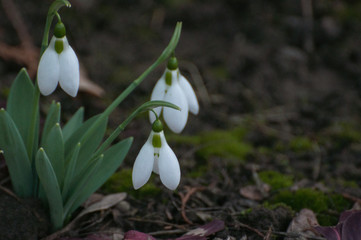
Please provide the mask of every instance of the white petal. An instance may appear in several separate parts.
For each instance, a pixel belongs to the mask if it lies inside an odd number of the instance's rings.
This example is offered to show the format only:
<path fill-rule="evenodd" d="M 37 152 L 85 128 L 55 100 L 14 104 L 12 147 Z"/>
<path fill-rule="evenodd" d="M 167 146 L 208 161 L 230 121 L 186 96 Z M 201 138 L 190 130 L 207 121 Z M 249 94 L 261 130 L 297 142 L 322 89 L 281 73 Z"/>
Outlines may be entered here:
<path fill-rule="evenodd" d="M 172 131 L 176 133 L 180 133 L 184 128 L 186 124 L 188 117 L 188 104 L 186 98 L 186 97 L 183 92 L 179 85 L 175 80 L 170 87 L 165 95 L 164 101 L 167 101 L 171 103 L 176 105 L 181 108 L 181 111 L 170 108 L 167 107 L 163 109 L 163 117 L 167 125 Z"/>
<path fill-rule="evenodd" d="M 176 189 L 179 184 L 180 180 L 181 172 L 180 174 L 180 169 L 177 157 L 167 143 L 164 136 L 163 132 L 161 132 L 162 147 L 160 149 L 160 153 L 158 162 L 160 178 L 162 182 L 168 189 L 172 190 Z"/>
<path fill-rule="evenodd" d="M 163 100 L 164 98 L 165 93 L 166 89 L 166 85 L 164 77 L 165 77 L 165 74 L 163 74 L 163 75 L 157 82 L 151 94 L 151 100 Z M 149 111 L 149 116 L 151 124 L 152 123 L 154 122 L 156 118 L 153 112 L 151 111 Z M 157 114 L 159 117 L 162 109 L 162 107 L 158 107 L 153 109 Z"/>
<path fill-rule="evenodd" d="M 191 85 L 187 79 L 183 76 L 180 73 L 179 80 L 179 84 L 183 91 L 186 97 L 188 103 L 189 109 L 189 111 L 196 115 L 198 114 L 199 110 L 199 106 L 197 98 L 195 93 Z"/>
<path fill-rule="evenodd" d="M 37 80 L 40 92 L 44 95 L 46 96 L 50 94 L 56 89 L 59 79 L 59 56 L 56 52 L 54 48 L 54 46 L 55 38 L 53 37 L 48 47 L 45 51 L 41 57 L 38 68 L 37 76 Z"/>
<path fill-rule="evenodd" d="M 60 73 L 60 77 L 59 82 L 62 89 L 68 94 L 74 98 L 77 94 L 79 87 L 79 64 L 78 59 L 73 49 L 69 46 L 65 49 L 65 43 L 63 52 L 59 55 Z"/>
<path fill-rule="evenodd" d="M 147 141 L 143 146 L 140 151 L 136 159 L 133 167 L 132 178 L 133 185 L 135 189 L 138 189 L 144 185 L 149 179 L 151 175 L 153 167 L 154 159 L 154 149 L 151 140 L 153 135 L 152 132 Z"/>

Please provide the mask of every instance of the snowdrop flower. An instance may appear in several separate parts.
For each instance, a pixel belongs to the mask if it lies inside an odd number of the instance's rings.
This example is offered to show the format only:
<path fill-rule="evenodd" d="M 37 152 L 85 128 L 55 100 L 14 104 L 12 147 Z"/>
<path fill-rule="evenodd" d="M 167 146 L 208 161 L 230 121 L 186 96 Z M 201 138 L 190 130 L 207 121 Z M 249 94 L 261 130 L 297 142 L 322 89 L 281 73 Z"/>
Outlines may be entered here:
<path fill-rule="evenodd" d="M 76 55 L 73 49 L 69 45 L 66 35 L 65 27 L 63 23 L 58 22 L 55 27 L 54 31 L 54 35 L 50 42 L 48 47 L 42 55 L 39 63 L 38 70 L 37 78 L 39 89 L 42 94 L 46 96 L 52 93 L 56 88 L 59 82 L 62 89 L 68 94 L 74 98 L 77 94 L 79 86 L 79 63 Z"/>
<path fill-rule="evenodd" d="M 136 159 L 133 167 L 132 178 L 134 188 L 138 189 L 144 185 L 150 178 L 152 171 L 159 175 L 162 182 L 168 189 L 172 190 L 176 189 L 179 184 L 180 180 L 180 169 L 177 157 L 167 143 L 163 131 L 163 127 L 161 122 L 158 118 L 152 125 L 152 130 L 148 139 L 141 149 Z"/>
<path fill-rule="evenodd" d="M 171 57 L 169 61 L 168 60 L 168 65 L 163 76 L 159 79 L 154 88 L 151 95 L 151 100 L 161 100 L 166 101 L 172 103 L 176 105 L 181 109 L 180 111 L 175 109 L 169 108 L 165 108 L 159 107 L 154 109 L 154 110 L 158 116 L 163 112 L 163 118 L 167 125 L 172 131 L 176 133 L 180 133 L 184 128 L 186 124 L 188 117 L 188 113 L 189 111 L 194 114 L 198 114 L 199 110 L 199 105 L 194 91 L 192 87 L 186 78 L 180 74 L 177 61 L 175 57 Z M 150 121 L 154 122 L 156 116 L 151 112 L 149 112 Z"/>

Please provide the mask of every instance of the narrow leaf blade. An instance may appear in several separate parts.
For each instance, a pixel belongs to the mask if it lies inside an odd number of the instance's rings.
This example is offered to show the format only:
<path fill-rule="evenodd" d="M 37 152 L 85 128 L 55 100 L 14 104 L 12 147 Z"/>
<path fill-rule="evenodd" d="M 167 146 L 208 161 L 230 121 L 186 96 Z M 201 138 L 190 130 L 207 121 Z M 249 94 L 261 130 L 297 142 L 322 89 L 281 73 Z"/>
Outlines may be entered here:
<path fill-rule="evenodd" d="M 43 141 L 43 147 L 54 169 L 57 179 L 59 186 L 62 186 L 63 181 L 64 177 L 64 145 L 62 133 L 60 126 L 57 122 L 49 132 L 45 141 Z"/>
<path fill-rule="evenodd" d="M 20 197 L 28 197 L 32 196 L 33 184 L 33 178 L 31 165 L 27 153 L 23 140 L 14 122 L 8 113 L 4 109 L 0 109 L 0 148 L 3 152 L 7 163 L 14 190 Z"/>
<path fill-rule="evenodd" d="M 75 169 L 81 145 L 82 144 L 78 143 L 71 156 L 69 161 L 67 161 L 68 163 L 66 166 L 64 181 L 62 195 L 64 203 L 68 198 L 68 193 L 72 182 L 74 177 Z"/>
<path fill-rule="evenodd" d="M 11 87 L 9 96 L 7 102 L 7 106 L 6 108 L 8 113 L 12 118 L 20 133 L 24 142 L 27 142 L 28 132 L 31 124 L 29 120 L 32 114 L 32 105 L 34 94 L 34 86 L 25 68 L 20 70 Z"/>
<path fill-rule="evenodd" d="M 56 103 L 53 101 L 49 109 L 45 122 L 42 135 L 41 146 L 45 145 L 44 144 L 44 140 L 46 140 L 49 133 L 55 124 L 59 123 L 60 119 L 60 115 L 61 107 L 60 102 Z"/>
<path fill-rule="evenodd" d="M 103 185 L 108 178 L 115 172 L 122 162 L 127 154 L 129 150 L 133 140 L 132 138 L 128 138 L 121 141 L 110 148 L 104 153 L 104 157 L 101 165 L 97 171 L 93 171 L 91 167 L 85 172 L 92 172 L 91 176 L 90 176 L 85 185 L 80 184 L 75 188 L 78 189 L 71 194 L 77 197 L 70 209 L 69 213 L 71 213 L 75 210 L 94 192 Z"/>
<path fill-rule="evenodd" d="M 62 130 L 63 131 L 63 135 L 64 141 L 67 141 L 69 138 L 76 130 L 80 128 L 83 122 L 84 116 L 84 108 L 80 108 L 72 117 L 64 126 Z"/>
<path fill-rule="evenodd" d="M 57 230 L 61 228 L 63 224 L 63 204 L 61 195 L 59 185 L 57 181 L 56 175 L 47 155 L 44 150 L 45 149 L 40 148 L 36 156 L 36 169 L 42 186 L 44 190 L 48 200 L 49 208 L 53 230 Z"/>

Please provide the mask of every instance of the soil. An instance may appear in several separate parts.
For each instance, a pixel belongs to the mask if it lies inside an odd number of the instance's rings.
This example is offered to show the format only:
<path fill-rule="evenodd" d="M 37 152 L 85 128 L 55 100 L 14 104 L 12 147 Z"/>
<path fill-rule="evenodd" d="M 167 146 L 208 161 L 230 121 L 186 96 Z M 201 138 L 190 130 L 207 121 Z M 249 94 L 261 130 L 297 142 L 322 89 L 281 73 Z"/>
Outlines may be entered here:
<path fill-rule="evenodd" d="M 69 231 L 64 233 L 62 237 L 83 237 L 95 233 L 123 232 L 137 230 L 161 238 L 174 238 L 215 218 L 225 221 L 225 229 L 209 237 L 213 239 L 267 239 L 267 232 L 277 239 L 283 237 L 291 220 L 303 208 L 311 208 L 316 214 L 321 225 L 336 225 L 340 212 L 348 209 L 361 198 L 361 100 L 361 55 L 360 40 L 361 36 L 360 5 L 357 1 L 327 1 L 207 0 L 170 1 L 162 0 L 138 0 L 128 1 L 72 0 L 72 8 L 59 11 L 67 28 L 67 36 L 90 80 L 102 87 L 106 93 L 101 98 L 83 91 L 73 100 L 59 89 L 52 95 L 41 99 L 41 112 L 45 115 L 50 102 L 54 99 L 61 102 L 64 122 L 80 107 L 84 105 L 87 118 L 102 111 L 109 103 L 153 62 L 167 44 L 177 20 L 183 22 L 182 34 L 176 53 L 181 71 L 194 86 L 200 103 L 200 114 L 190 116 L 187 126 L 179 137 L 166 129 L 167 140 L 179 159 L 182 171 L 181 184 L 174 193 L 165 189 L 157 176 L 152 177 L 145 190 L 134 191 L 129 183 L 129 173 L 136 155 L 149 134 L 150 128 L 146 115 L 142 115 L 130 124 L 121 137 L 135 136 L 135 141 L 119 172 L 120 181 L 115 177 L 98 191 L 104 195 L 119 191 L 129 192 L 127 199 L 112 209 L 84 217 Z M 0 239 L 35 239 L 43 237 L 48 227 L 38 213 L 43 211 L 0 190 Z M 35 46 L 40 47 L 45 16 L 50 1 L 40 0 L 28 1 L 14 1 Z M 149 99 L 150 92 L 166 66 L 160 66 L 122 104 L 112 115 L 109 122 L 112 129 L 138 106 Z M 20 68 L 28 64 L 4 57 L 0 50 L 0 107 L 5 106 L 9 87 Z M 4 9 L 0 7 L 0 42 L 17 47 L 21 40 Z M 11 186 L 3 159 L 0 163 L 0 183 L 11 190 Z M 326 209 L 314 204 L 315 199 L 325 199 Z M 298 195 L 300 189 L 311 190 L 304 195 Z"/>

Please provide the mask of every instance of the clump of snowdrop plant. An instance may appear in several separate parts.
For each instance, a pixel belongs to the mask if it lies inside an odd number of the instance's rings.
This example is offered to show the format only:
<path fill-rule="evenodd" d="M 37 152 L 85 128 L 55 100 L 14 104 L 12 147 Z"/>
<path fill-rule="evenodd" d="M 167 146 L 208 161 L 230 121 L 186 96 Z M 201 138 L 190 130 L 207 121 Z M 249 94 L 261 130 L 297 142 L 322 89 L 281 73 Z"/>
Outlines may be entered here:
<path fill-rule="evenodd" d="M 191 85 L 187 79 L 180 73 L 177 60 L 173 55 L 169 60 L 165 71 L 161 78 L 159 79 L 154 88 L 151 95 L 151 100 L 163 100 L 174 104 L 178 106 L 181 110 L 179 111 L 174 109 L 168 108 L 158 107 L 154 109 L 157 115 L 163 114 L 163 118 L 168 127 L 175 133 L 180 133 L 184 128 L 187 122 L 188 118 L 188 111 L 196 115 L 197 115 L 199 111 L 199 105 L 194 91 Z M 154 122 L 156 118 L 155 114 L 149 111 L 150 122 Z"/>
<path fill-rule="evenodd" d="M 79 84 L 79 62 L 73 49 L 69 46 L 64 25 L 61 20 L 59 12 L 62 7 L 71 7 L 68 0 L 55 0 L 51 5 L 47 14 L 41 50 L 41 57 L 38 69 L 37 79 L 32 81 L 27 73 L 26 69 L 21 69 L 11 87 L 6 108 L 0 110 L 0 152 L 4 155 L 8 168 L 14 192 L 21 198 L 40 198 L 48 208 L 52 225 L 54 231 L 59 229 L 72 218 L 74 211 L 112 175 L 120 165 L 127 154 L 133 140 L 132 137 L 117 141 L 119 135 L 129 123 L 133 119 L 141 113 L 151 111 L 155 108 L 162 107 L 166 123 L 172 126 L 171 121 L 176 127 L 177 133 L 183 129 L 187 118 L 188 110 L 198 113 L 198 106 L 193 90 L 189 90 L 190 84 L 185 82 L 185 88 L 180 88 L 184 83 L 176 68 L 172 65 L 166 73 L 168 82 L 163 84 L 162 97 L 155 97 L 135 109 L 109 136 L 105 138 L 109 116 L 130 93 L 158 66 L 166 61 L 174 52 L 179 40 L 181 31 L 181 22 L 177 23 L 172 38 L 157 60 L 126 88 L 119 95 L 103 112 L 84 121 L 84 109 L 80 108 L 66 123 L 61 124 L 61 104 L 53 102 L 50 106 L 40 132 L 40 119 L 44 117 L 39 114 L 40 94 L 49 95 L 55 90 L 58 84 L 68 94 L 73 97 L 77 95 Z M 178 186 L 180 179 L 180 171 L 177 158 L 166 142 L 160 121 L 154 120 L 152 131 L 147 142 L 141 150 L 135 162 L 133 180 L 135 188 L 139 188 L 147 182 L 152 171 L 159 173 L 162 182 L 168 189 L 174 189 Z M 181 115 L 182 123 L 175 123 L 175 118 L 170 119 L 168 115 L 168 109 L 173 109 L 175 114 Z M 58 21 L 55 26 L 54 35 L 49 42 L 49 33 L 55 16 Z M 180 96 L 181 100 L 176 100 L 176 96 Z M 187 96 L 190 92 L 192 97 Z"/>

